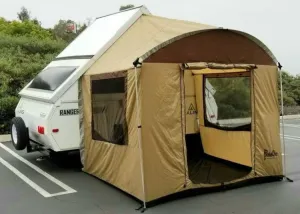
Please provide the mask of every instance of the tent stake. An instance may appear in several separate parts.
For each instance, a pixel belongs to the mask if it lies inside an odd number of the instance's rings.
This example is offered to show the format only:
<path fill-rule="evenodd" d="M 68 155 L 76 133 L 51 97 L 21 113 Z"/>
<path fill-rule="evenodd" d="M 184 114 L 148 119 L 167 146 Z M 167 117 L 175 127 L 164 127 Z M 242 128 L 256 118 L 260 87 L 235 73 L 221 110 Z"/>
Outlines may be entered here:
<path fill-rule="evenodd" d="M 143 161 L 143 153 L 142 148 L 141 127 L 142 129 L 140 118 L 139 98 L 138 88 L 137 73 L 137 68 L 135 64 L 135 81 L 136 97 L 136 101 L 137 123 L 138 141 L 139 145 L 140 155 L 140 165 L 141 169 L 142 187 L 144 199 L 143 202 L 143 208 L 141 212 L 144 212 L 146 208 L 146 203 L 145 186 L 144 176 Z"/>

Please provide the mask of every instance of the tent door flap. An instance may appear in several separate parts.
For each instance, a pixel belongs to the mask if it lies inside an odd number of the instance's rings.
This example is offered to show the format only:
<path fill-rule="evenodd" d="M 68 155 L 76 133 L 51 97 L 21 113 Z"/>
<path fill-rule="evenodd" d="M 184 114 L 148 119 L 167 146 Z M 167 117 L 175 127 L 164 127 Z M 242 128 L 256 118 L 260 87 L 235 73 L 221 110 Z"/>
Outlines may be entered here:
<path fill-rule="evenodd" d="M 240 68 L 236 69 L 214 69 L 207 68 L 199 70 L 192 70 L 193 74 L 195 89 L 197 111 L 199 122 L 199 129 L 205 154 L 221 159 L 246 166 L 252 166 L 251 155 L 251 80 L 251 72 L 247 69 Z"/>

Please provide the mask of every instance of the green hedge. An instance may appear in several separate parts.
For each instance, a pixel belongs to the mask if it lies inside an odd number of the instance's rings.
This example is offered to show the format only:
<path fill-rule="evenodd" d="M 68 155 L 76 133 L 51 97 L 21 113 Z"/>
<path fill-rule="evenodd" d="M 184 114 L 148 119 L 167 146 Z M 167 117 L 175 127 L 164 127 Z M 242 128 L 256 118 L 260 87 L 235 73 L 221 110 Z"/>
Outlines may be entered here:
<path fill-rule="evenodd" d="M 39 37 L 17 36 L 5 35 L 0 31 L 0 103 L 0 134 L 7 133 L 9 132 L 9 126 L 11 118 L 14 116 L 14 111 L 19 99 L 18 94 L 22 88 L 56 56 L 66 45 L 66 43 L 60 40 L 52 40 L 48 37 L 43 38 Z"/>
<path fill-rule="evenodd" d="M 3 134 L 9 133 L 10 124 L 10 120 L 14 117 L 15 113 L 14 112 L 16 106 L 18 102 L 19 98 L 14 96 L 6 96 L 8 97 L 4 97 L 0 98 L 0 133 Z"/>

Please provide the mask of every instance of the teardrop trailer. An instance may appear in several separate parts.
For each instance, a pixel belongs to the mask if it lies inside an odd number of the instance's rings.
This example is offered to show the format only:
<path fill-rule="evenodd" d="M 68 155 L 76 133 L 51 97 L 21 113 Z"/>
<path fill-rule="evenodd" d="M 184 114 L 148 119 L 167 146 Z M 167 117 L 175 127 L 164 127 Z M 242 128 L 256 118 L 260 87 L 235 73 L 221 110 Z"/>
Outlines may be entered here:
<path fill-rule="evenodd" d="M 19 140 L 21 135 L 28 133 L 29 139 L 57 152 L 80 149 L 84 171 L 113 185 L 141 201 L 144 207 L 161 198 L 189 190 L 221 188 L 260 179 L 271 180 L 281 180 L 283 176 L 281 149 L 279 130 L 279 116 L 277 94 L 277 61 L 271 52 L 262 42 L 250 35 L 240 31 L 224 29 L 196 23 L 153 16 L 142 6 L 98 19 L 58 56 L 40 75 L 41 79 L 51 81 L 46 84 L 39 80 L 39 76 L 25 87 L 20 93 L 22 97 L 16 109 L 16 118 L 22 118 L 24 133 L 17 128 L 17 122 L 12 123 L 12 137 Z M 47 69 L 58 69 L 65 79 L 54 84 L 47 75 Z M 104 33 L 108 37 L 100 41 Z"/>
<path fill-rule="evenodd" d="M 52 62 L 29 83 L 20 93 L 21 97 L 15 111 L 16 117 L 12 119 L 11 136 L 13 144 L 17 150 L 22 150 L 26 148 L 29 153 L 37 150 L 50 150 L 54 152 L 71 151 L 79 148 L 79 129 L 78 106 L 78 82 L 74 82 L 70 86 L 66 85 L 71 82 L 69 80 L 66 84 L 65 80 L 70 77 L 80 68 L 80 64 L 84 63 L 82 59 L 77 61 L 69 61 L 64 63 L 60 62 Z M 63 92 L 66 87 L 67 91 Z"/>
<path fill-rule="evenodd" d="M 144 7 L 138 7 L 133 9 L 129 10 L 109 16 L 99 17 L 68 46 L 51 62 L 30 82 L 23 88 L 19 94 L 21 97 L 15 111 L 15 116 L 12 120 L 11 127 L 11 134 L 12 142 L 16 150 L 22 150 L 27 149 L 27 152 L 42 151 L 50 151 L 53 153 L 58 153 L 79 150 L 81 140 L 80 131 L 80 118 L 78 108 L 78 96 L 80 89 L 79 79 L 88 68 L 98 58 L 111 46 L 142 13 L 147 14 L 150 12 Z"/>

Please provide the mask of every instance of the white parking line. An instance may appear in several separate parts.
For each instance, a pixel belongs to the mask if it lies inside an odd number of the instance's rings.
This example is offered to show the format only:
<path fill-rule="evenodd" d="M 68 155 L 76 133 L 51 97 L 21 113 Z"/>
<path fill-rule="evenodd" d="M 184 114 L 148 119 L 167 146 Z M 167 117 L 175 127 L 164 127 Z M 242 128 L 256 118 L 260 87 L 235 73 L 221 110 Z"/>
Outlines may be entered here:
<path fill-rule="evenodd" d="M 294 141 L 300 141 L 300 137 L 298 136 L 284 135 L 284 139 L 287 140 L 289 141 L 287 142 L 292 142 L 296 144 L 300 144 Z M 280 134 L 280 137 L 282 137 L 282 134 Z"/>
<path fill-rule="evenodd" d="M 291 139 L 300 140 L 300 136 L 284 135 L 284 138 L 287 139 Z M 282 134 L 279 135 L 282 137 Z"/>
<path fill-rule="evenodd" d="M 45 197 L 50 197 L 50 194 L 45 190 L 31 180 L 26 176 L 23 174 L 18 170 L 6 161 L 0 157 L 0 162 L 14 173 L 25 182 L 34 189 L 38 192 Z"/>
<path fill-rule="evenodd" d="M 293 124 L 289 124 L 285 123 L 284 126 L 286 127 L 299 128 L 300 128 L 300 125 Z M 281 123 L 281 125 L 282 125 L 282 124 Z"/>
<path fill-rule="evenodd" d="M 6 161 L 0 157 L 0 162 L 14 173 L 25 182 L 42 195 L 47 198 L 56 196 L 60 195 L 69 194 L 77 192 L 77 191 L 60 181 L 46 172 L 42 170 L 36 166 L 13 151 L 1 143 L 0 142 L 0 147 L 7 151 L 9 153 L 13 156 L 27 165 L 57 185 L 66 190 L 62 192 L 51 194 L 35 183 Z"/>
<path fill-rule="evenodd" d="M 287 137 L 288 138 L 292 138 L 299 139 L 300 141 L 300 137 L 299 136 L 285 135 L 284 134 L 285 138 Z"/>
<path fill-rule="evenodd" d="M 290 140 L 296 141 L 300 141 L 300 139 L 297 138 L 285 137 L 285 139 Z"/>

